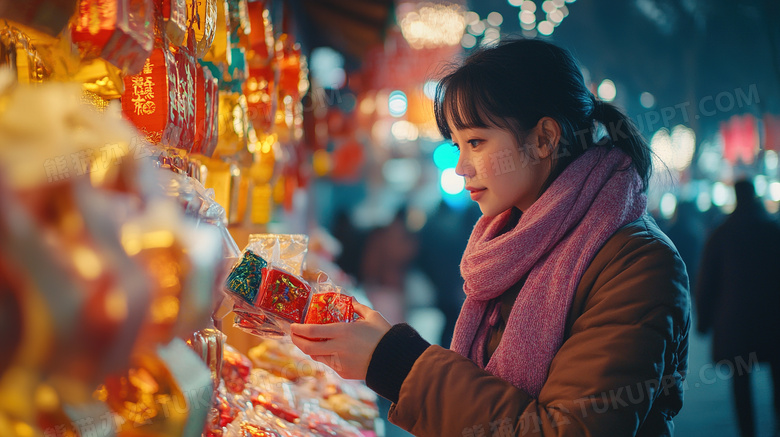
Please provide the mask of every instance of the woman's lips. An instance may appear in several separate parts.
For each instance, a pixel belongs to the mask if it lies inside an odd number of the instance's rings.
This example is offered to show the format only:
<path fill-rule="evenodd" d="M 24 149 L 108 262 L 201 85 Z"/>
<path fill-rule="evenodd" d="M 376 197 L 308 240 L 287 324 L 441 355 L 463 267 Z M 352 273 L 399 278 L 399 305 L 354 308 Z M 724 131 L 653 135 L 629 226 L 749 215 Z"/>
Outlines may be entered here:
<path fill-rule="evenodd" d="M 478 201 L 482 196 L 486 190 L 487 189 L 481 188 L 483 189 L 469 189 L 471 199 L 474 201 Z"/>

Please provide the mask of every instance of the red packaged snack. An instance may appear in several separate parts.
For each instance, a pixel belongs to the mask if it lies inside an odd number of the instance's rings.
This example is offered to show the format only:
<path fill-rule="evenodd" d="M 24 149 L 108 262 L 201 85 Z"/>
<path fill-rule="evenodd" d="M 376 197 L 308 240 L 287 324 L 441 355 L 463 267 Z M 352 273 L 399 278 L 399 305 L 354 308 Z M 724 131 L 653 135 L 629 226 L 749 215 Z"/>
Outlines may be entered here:
<path fill-rule="evenodd" d="M 245 421 L 240 424 L 240 437 L 280 437 L 280 434 L 275 431 L 252 423 Z"/>
<path fill-rule="evenodd" d="M 215 407 L 218 412 L 218 424 L 219 428 L 224 427 L 233 422 L 238 415 L 239 412 L 237 408 L 233 407 L 221 393 L 216 394 Z"/>
<path fill-rule="evenodd" d="M 222 377 L 228 390 L 234 393 L 238 393 L 242 392 L 249 381 L 252 365 L 251 360 L 230 346 L 225 345 L 223 356 Z"/>
<path fill-rule="evenodd" d="M 309 285 L 304 281 L 295 276 L 278 269 L 271 267 L 265 268 L 262 275 L 263 279 L 260 292 L 262 296 L 258 306 L 263 309 L 271 313 L 279 316 L 291 322 L 297 323 L 301 323 L 303 319 L 308 306 L 311 289 Z"/>
<path fill-rule="evenodd" d="M 281 396 L 270 393 L 258 393 L 251 398 L 252 405 L 260 405 L 277 417 L 292 423 L 299 419 L 300 413 L 290 406 L 287 401 L 281 398 Z"/>
<path fill-rule="evenodd" d="M 313 294 L 309 307 L 305 321 L 308 324 L 326 324 L 342 322 L 349 322 L 353 321 L 354 313 L 351 296 L 333 292 Z"/>

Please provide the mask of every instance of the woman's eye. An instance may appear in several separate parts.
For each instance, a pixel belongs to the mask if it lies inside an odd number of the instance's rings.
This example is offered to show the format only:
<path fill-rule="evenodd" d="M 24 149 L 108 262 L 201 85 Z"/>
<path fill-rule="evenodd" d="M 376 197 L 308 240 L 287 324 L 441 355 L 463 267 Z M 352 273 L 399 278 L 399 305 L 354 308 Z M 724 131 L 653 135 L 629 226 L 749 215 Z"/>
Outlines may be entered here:
<path fill-rule="evenodd" d="M 460 151 L 460 146 L 456 143 L 452 143 L 452 146 L 458 151 Z"/>
<path fill-rule="evenodd" d="M 472 147 L 472 148 L 476 147 L 483 142 L 483 140 L 477 139 L 472 139 L 474 140 L 469 140 L 468 142 Z"/>

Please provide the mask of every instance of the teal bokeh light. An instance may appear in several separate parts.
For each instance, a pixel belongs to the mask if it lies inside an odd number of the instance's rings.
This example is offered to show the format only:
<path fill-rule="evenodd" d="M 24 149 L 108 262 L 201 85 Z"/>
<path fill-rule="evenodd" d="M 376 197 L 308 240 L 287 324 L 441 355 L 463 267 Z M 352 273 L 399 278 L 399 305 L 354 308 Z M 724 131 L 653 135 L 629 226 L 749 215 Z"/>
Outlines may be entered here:
<path fill-rule="evenodd" d="M 433 153 L 433 160 L 435 165 L 442 170 L 456 167 L 459 156 L 458 150 L 449 142 L 445 142 L 438 146 Z"/>

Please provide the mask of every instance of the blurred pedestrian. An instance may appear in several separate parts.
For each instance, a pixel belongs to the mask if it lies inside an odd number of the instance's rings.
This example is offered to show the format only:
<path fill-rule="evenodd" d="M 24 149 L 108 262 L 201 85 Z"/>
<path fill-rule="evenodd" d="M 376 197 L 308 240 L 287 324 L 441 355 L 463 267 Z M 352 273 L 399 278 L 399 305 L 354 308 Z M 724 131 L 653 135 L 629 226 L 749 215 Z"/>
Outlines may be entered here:
<path fill-rule="evenodd" d="M 444 315 L 445 321 L 439 344 L 445 347 L 450 345 L 456 321 L 465 297 L 462 291 L 463 287 L 463 279 L 460 273 L 459 264 L 468 241 L 468 235 L 477 220 L 472 218 L 468 211 L 455 211 L 442 200 L 434 215 L 427 222 L 420 232 L 420 245 L 417 263 L 422 271 L 428 276 L 435 290 L 437 305 Z"/>
<path fill-rule="evenodd" d="M 706 235 L 705 224 L 701 214 L 693 202 L 680 202 L 677 207 L 674 218 L 666 231 L 667 236 L 672 240 L 679 252 L 685 264 L 690 280 L 690 288 L 695 290 L 695 277 L 699 269 L 700 258 Z"/>
<path fill-rule="evenodd" d="M 409 268 L 416 256 L 418 245 L 417 238 L 406 226 L 406 209 L 402 208 L 396 214 L 390 223 L 385 226 L 379 227 L 369 232 L 360 262 L 360 272 L 359 279 L 374 307 L 394 323 L 400 323 L 406 320 L 405 285 Z"/>
<path fill-rule="evenodd" d="M 752 181 L 740 180 L 734 186 L 737 202 L 735 210 L 709 237 L 703 253 L 695 295 L 698 312 L 698 329 L 702 334 L 712 330 L 712 358 L 717 362 L 729 362 L 735 371 L 732 383 L 739 429 L 742 437 L 755 436 L 755 425 L 750 378 L 751 363 L 767 362 L 771 368 L 774 390 L 775 419 L 780 421 L 780 318 L 777 313 L 780 308 L 780 281 L 777 276 L 777 269 L 780 264 L 780 227 L 767 212 L 756 195 Z"/>

